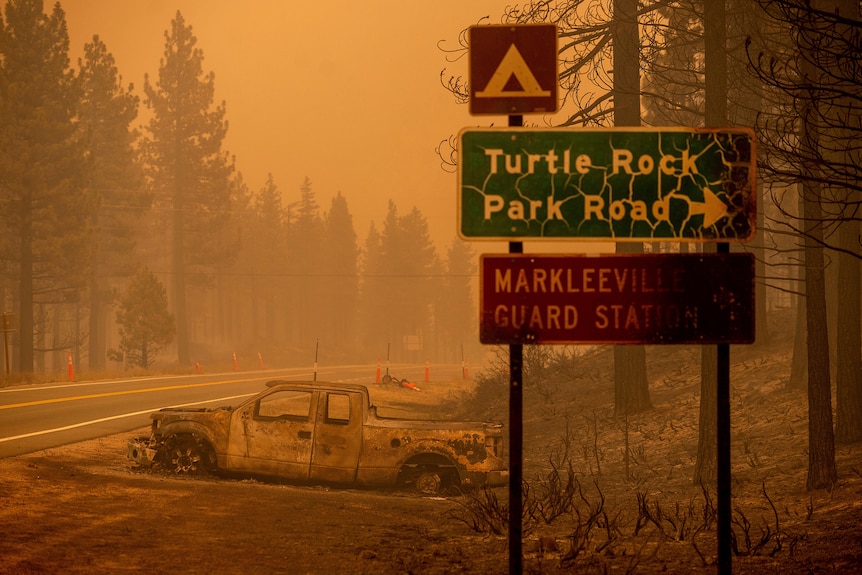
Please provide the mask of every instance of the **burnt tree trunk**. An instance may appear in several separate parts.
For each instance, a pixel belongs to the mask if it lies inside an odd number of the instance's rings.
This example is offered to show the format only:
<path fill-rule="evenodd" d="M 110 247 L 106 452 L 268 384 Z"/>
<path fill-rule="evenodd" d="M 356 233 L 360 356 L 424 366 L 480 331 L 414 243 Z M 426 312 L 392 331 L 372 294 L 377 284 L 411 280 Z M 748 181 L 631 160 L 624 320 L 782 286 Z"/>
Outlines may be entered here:
<path fill-rule="evenodd" d="M 825 279 L 825 264 L 822 244 L 824 236 L 820 190 L 815 183 L 815 167 L 809 164 L 807 177 L 802 187 L 805 267 L 806 317 L 807 336 L 809 425 L 808 430 L 809 448 L 807 490 L 831 487 L 837 479 L 835 460 L 829 356 Z M 809 120 L 812 113 L 810 108 L 815 105 L 812 101 L 803 117 L 802 146 L 812 151 L 817 149 L 817 134 Z M 809 158 L 815 155 L 810 152 L 804 155 Z"/>
<path fill-rule="evenodd" d="M 614 121 L 616 126 L 640 126 L 640 88 L 639 39 L 637 15 L 638 0 L 614 0 L 613 6 L 614 12 L 613 35 L 614 48 L 613 55 L 613 77 Z M 645 347 L 640 345 L 626 346 L 616 345 L 614 349 L 614 372 L 615 412 L 619 415 L 626 415 L 641 412 L 651 408 L 647 375 Z M 617 243 L 617 253 L 643 253 L 643 243 Z"/>
<path fill-rule="evenodd" d="M 705 126 L 710 127 L 721 127 L 727 124 L 727 79 L 726 18 L 724 2 L 706 2 L 704 9 L 704 38 L 705 58 L 704 62 L 705 80 Z M 718 444 L 717 440 L 718 408 L 717 396 L 718 390 L 718 348 L 714 346 L 701 346 L 701 389 L 699 415 L 699 427 L 697 457 L 693 482 L 701 484 L 710 483 L 716 480 Z M 716 252 L 715 246 L 706 244 L 703 252 Z"/>
<path fill-rule="evenodd" d="M 787 384 L 788 389 L 807 389 L 808 360 L 807 355 L 807 310 L 805 292 L 805 269 L 804 264 L 795 268 L 797 272 L 796 291 L 794 296 L 796 317 L 795 318 L 794 344 L 791 363 L 790 375 Z M 804 201 L 800 192 L 798 203 L 799 225 L 801 230 L 804 211 Z"/>
<path fill-rule="evenodd" d="M 842 248 L 850 252 L 840 251 L 838 257 L 837 372 L 837 390 L 835 440 L 842 443 L 852 443 L 862 440 L 862 330 L 860 324 L 862 313 L 862 281 L 860 259 L 852 254 L 858 247 L 860 232 L 860 222 L 851 218 L 843 222 L 839 229 L 839 238 Z"/>
<path fill-rule="evenodd" d="M 809 428 L 809 457 L 807 490 L 831 487 L 837 479 L 835 460 L 831 397 L 828 339 L 826 316 L 824 258 L 822 245 L 821 208 L 817 193 L 807 183 L 803 188 L 806 209 L 805 216 L 806 235 L 805 240 L 805 252 L 807 329 Z"/>
<path fill-rule="evenodd" d="M 140 361 L 141 367 L 145 370 L 147 370 L 149 366 L 148 353 L 148 344 L 146 336 L 142 336 L 141 349 L 141 357 Z"/>

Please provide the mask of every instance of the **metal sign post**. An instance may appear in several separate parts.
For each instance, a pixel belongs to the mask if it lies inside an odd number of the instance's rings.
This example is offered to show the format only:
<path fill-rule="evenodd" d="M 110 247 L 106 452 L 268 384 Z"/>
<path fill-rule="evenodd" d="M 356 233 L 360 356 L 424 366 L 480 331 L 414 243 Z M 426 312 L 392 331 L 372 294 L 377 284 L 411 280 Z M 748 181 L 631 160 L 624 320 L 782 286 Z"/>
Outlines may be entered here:
<path fill-rule="evenodd" d="M 731 543 L 732 537 L 731 514 L 732 505 L 731 475 L 730 386 L 730 349 L 728 343 L 718 343 L 717 348 L 716 411 L 716 457 L 716 499 L 716 515 L 718 570 L 719 575 L 730 575 L 732 568 Z M 717 245 L 718 255 L 729 253 L 729 244 L 720 241 Z M 752 285 L 754 279 L 752 274 Z"/>
<path fill-rule="evenodd" d="M 13 324 L 15 313 L 2 312 L 2 327 L 4 343 L 4 373 L 7 378 L 10 374 L 11 362 L 9 342 L 9 333 L 15 331 Z"/>
<path fill-rule="evenodd" d="M 510 383 L 509 410 L 509 538 L 509 575 L 520 575 L 522 571 L 522 514 L 523 504 L 522 500 L 523 452 L 523 383 L 522 378 L 523 356 L 523 346 L 519 343 L 509 345 Z M 519 254 L 523 252 L 522 242 L 509 242 L 509 254 Z M 523 122 L 522 116 L 509 116 L 509 126 L 521 126 Z"/>

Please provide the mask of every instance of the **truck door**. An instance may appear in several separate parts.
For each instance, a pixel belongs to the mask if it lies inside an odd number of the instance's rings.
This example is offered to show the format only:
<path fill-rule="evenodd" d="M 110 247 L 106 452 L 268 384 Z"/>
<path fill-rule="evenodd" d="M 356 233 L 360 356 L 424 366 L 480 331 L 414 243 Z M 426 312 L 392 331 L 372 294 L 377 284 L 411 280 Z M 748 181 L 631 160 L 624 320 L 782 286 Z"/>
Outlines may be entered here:
<path fill-rule="evenodd" d="M 363 407 L 362 396 L 358 393 L 333 391 L 320 393 L 318 408 L 319 412 L 317 426 L 315 432 L 311 471 L 311 479 L 344 483 L 354 482 L 362 443 Z"/>
<path fill-rule="evenodd" d="M 239 409 L 232 415 L 227 462 L 227 468 L 231 470 L 296 479 L 308 479 L 315 432 L 315 418 L 317 409 L 316 392 L 307 390 L 276 390 Z"/>

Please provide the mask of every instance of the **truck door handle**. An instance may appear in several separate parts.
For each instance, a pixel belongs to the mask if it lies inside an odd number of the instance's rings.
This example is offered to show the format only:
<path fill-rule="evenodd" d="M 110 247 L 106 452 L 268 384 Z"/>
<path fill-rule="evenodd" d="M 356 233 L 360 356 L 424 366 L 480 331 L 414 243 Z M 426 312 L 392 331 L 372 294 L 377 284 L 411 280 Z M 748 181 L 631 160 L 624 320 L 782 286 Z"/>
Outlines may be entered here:
<path fill-rule="evenodd" d="M 311 431 L 299 431 L 298 433 L 298 437 L 302 439 L 311 439 Z"/>

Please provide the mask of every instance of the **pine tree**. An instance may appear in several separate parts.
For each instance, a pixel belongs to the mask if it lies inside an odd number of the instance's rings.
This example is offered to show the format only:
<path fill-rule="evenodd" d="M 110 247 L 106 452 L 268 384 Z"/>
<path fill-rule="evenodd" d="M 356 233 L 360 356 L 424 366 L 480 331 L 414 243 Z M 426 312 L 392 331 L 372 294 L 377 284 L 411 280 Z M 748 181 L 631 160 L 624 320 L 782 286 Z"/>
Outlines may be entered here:
<path fill-rule="evenodd" d="M 375 324 L 387 337 L 387 345 L 391 347 L 392 355 L 401 359 L 407 359 L 406 337 L 433 337 L 432 331 L 434 310 L 432 304 L 434 300 L 431 279 L 439 269 L 435 247 L 431 241 L 426 218 L 414 207 L 406 216 L 399 216 L 397 206 L 390 200 L 380 239 L 379 249 L 381 269 L 377 270 L 380 279 L 373 284 L 377 286 L 370 299 L 379 316 L 375 318 Z"/>
<path fill-rule="evenodd" d="M 145 267 L 136 274 L 119 303 L 117 314 L 117 320 L 120 327 L 120 350 L 108 352 L 113 360 L 123 361 L 125 365 L 133 366 L 138 365 L 146 369 L 152 365 L 161 350 L 172 341 L 176 332 L 174 316 L 168 311 L 166 291 L 162 283 Z"/>
<path fill-rule="evenodd" d="M 231 214 L 219 236 L 225 238 L 225 243 L 233 247 L 235 258 L 220 260 L 215 277 L 216 287 L 217 324 L 212 343 L 219 344 L 252 341 L 256 333 L 253 314 L 254 292 L 260 262 L 255 261 L 255 242 L 257 227 L 254 198 L 241 173 L 237 172 L 235 177 L 231 179 L 230 192 Z"/>
<path fill-rule="evenodd" d="M 372 220 L 364 243 L 361 255 L 361 274 L 358 316 L 361 334 L 361 353 L 366 357 L 376 357 L 387 360 L 386 354 L 391 338 L 389 322 L 391 310 L 388 305 L 386 288 L 388 279 L 386 275 L 388 267 L 384 257 L 382 246 L 382 236 Z"/>
<path fill-rule="evenodd" d="M 332 200 L 331 207 L 324 220 L 324 248 L 325 306 L 322 312 L 323 333 L 329 353 L 334 359 L 343 360 L 360 357 L 356 342 L 357 309 L 359 294 L 359 272 L 358 268 L 359 250 L 352 216 L 349 210 L 346 198 L 339 192 Z"/>
<path fill-rule="evenodd" d="M 153 86 L 145 76 L 146 105 L 154 114 L 148 125 L 143 147 L 146 155 L 148 182 L 153 192 L 156 206 L 171 214 L 167 227 L 171 232 L 170 245 L 173 305 L 177 321 L 177 354 L 180 365 L 190 364 L 187 291 L 192 274 L 206 274 L 228 255 L 225 250 L 232 247 L 219 242 L 219 232 L 229 218 L 232 162 L 222 146 L 227 130 L 225 102 L 214 107 L 214 73 L 203 74 L 203 53 L 192 30 L 178 11 L 169 31 L 165 33 L 165 52 L 160 64 L 158 81 Z"/>
<path fill-rule="evenodd" d="M 276 336 L 276 328 L 286 322 L 286 311 L 283 296 L 286 282 L 281 274 L 285 272 L 284 259 L 286 240 L 286 223 L 287 215 L 282 203 L 282 195 L 270 173 L 266 183 L 254 199 L 254 226 L 249 232 L 248 239 L 253 251 L 251 255 L 254 270 L 260 273 L 254 273 L 252 300 L 254 331 L 253 341 L 272 342 Z"/>
<path fill-rule="evenodd" d="M 131 126 L 137 116 L 139 98 L 133 94 L 133 85 L 124 88 L 113 57 L 99 37 L 95 36 L 92 42 L 85 45 L 83 61 L 79 60 L 82 95 L 79 113 L 84 142 L 89 160 L 87 165 L 90 171 L 88 185 L 97 203 L 91 214 L 91 221 L 94 231 L 94 245 L 90 267 L 89 288 L 89 369 L 103 368 L 105 364 L 105 309 L 111 300 L 112 286 L 110 278 L 132 273 L 135 227 L 147 202 L 140 188 L 142 181 L 135 145 L 139 133 Z"/>
<path fill-rule="evenodd" d="M 306 177 L 300 189 L 300 198 L 295 204 L 291 204 L 290 217 L 288 224 L 287 262 L 290 286 L 288 291 L 291 307 L 292 342 L 304 354 L 313 348 L 315 340 L 319 337 L 320 328 L 318 318 L 324 303 L 322 291 L 323 249 L 323 222 L 311 181 Z"/>
<path fill-rule="evenodd" d="M 442 350 L 445 361 L 460 361 L 462 345 L 477 341 L 477 317 L 475 308 L 472 282 L 477 270 L 474 253 L 470 244 L 454 237 L 447 251 L 444 287 L 437 315 L 441 333 L 438 337 L 446 345 Z"/>
<path fill-rule="evenodd" d="M 404 335 L 422 338 L 423 351 L 433 341 L 436 312 L 433 305 L 437 294 L 435 278 L 443 274 L 434 243 L 431 239 L 427 221 L 424 215 L 415 206 L 401 220 L 400 225 L 404 240 L 401 247 L 405 264 L 401 269 L 406 272 L 405 277 L 399 278 L 402 286 L 398 293 L 405 306 L 401 315 L 408 321 L 404 327 Z M 421 361 L 422 357 L 413 355 L 409 359 Z"/>
<path fill-rule="evenodd" d="M 75 107 L 79 99 L 78 84 L 68 58 L 69 42 L 64 13 L 58 2 L 48 16 L 44 13 L 42 0 L 10 0 L 5 6 L 5 21 L 0 23 L 0 171 L 3 175 L 0 187 L 0 219 L 5 245 L 1 253 L 17 280 L 19 319 L 19 370 L 30 373 L 34 368 L 34 312 L 41 304 L 75 300 L 86 281 L 90 241 L 89 213 L 92 206 L 83 184 L 84 159 L 75 124 Z"/>

